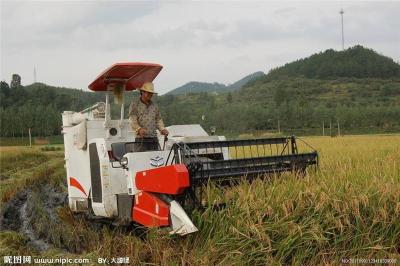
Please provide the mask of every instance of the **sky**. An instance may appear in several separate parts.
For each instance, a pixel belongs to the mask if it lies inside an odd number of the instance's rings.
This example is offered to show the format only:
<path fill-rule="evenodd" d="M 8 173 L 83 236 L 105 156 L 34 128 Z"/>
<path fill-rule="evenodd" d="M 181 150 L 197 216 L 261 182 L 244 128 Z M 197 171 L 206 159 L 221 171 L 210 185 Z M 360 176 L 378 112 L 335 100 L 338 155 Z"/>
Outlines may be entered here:
<path fill-rule="evenodd" d="M 256 71 L 267 72 L 271 69 L 327 49 L 342 50 L 340 8 L 344 9 L 344 30 L 345 48 L 360 44 L 400 62 L 400 1 L 383 2 L 349 1 L 275 1 L 69 1 L 1 1 L 1 5 L 1 80 L 10 83 L 12 73 L 21 75 L 23 85 L 34 83 L 34 67 L 36 71 L 36 81 L 55 86 L 88 90 L 87 86 L 105 69 L 117 62 L 143 62 L 158 63 L 165 66 L 154 82 L 156 90 L 162 94 L 192 81 L 224 83 L 228 85 Z"/>

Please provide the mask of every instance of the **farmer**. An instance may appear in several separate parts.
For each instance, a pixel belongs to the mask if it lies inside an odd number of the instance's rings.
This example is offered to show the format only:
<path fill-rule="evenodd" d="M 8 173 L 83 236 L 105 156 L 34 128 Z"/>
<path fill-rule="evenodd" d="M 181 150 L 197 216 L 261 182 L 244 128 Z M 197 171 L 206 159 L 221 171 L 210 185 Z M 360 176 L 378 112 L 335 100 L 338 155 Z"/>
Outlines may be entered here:
<path fill-rule="evenodd" d="M 154 85 L 150 82 L 146 82 L 140 89 L 140 99 L 132 102 L 130 106 L 129 113 L 129 117 L 132 128 L 136 134 L 135 142 L 137 143 L 137 151 L 159 150 L 158 141 L 156 129 L 158 129 L 163 136 L 168 136 L 169 132 L 164 126 L 163 120 L 162 120 L 159 109 L 157 105 L 151 101 L 151 99 L 154 93 Z"/>

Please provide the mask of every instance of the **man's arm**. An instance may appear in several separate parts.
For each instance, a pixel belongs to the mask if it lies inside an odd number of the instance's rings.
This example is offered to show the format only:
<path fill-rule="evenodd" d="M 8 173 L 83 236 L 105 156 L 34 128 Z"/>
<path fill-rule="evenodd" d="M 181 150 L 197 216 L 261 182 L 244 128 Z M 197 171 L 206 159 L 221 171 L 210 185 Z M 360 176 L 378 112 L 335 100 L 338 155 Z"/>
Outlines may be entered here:
<path fill-rule="evenodd" d="M 161 132 L 162 135 L 168 135 L 169 133 L 167 129 L 165 128 L 164 123 L 161 116 L 159 109 L 157 107 L 156 114 L 156 125 L 157 129 Z"/>

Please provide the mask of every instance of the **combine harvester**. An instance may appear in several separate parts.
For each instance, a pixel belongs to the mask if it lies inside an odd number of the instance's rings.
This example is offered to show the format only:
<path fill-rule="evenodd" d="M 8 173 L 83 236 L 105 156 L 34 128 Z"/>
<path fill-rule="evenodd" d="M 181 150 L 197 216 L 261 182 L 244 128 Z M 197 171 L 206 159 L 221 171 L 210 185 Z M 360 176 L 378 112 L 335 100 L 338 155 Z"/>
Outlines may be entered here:
<path fill-rule="evenodd" d="M 106 93 L 106 102 L 101 102 L 80 112 L 65 111 L 62 115 L 69 202 L 70 209 L 74 212 L 87 212 L 100 217 L 137 223 L 149 227 L 169 227 L 170 233 L 184 235 L 198 230 L 184 210 L 201 206 L 202 187 L 210 181 L 232 184 L 231 180 L 261 176 L 288 171 L 305 171 L 307 166 L 317 165 L 318 157 L 317 152 L 298 153 L 295 137 L 287 137 L 241 140 L 226 140 L 224 136 L 209 135 L 200 125 L 178 125 L 167 127 L 170 134 L 169 139 L 159 136 L 159 150 L 138 152 L 142 143 L 135 142 L 135 136 L 128 119 L 124 119 L 124 105 L 122 100 L 120 119 L 111 119 L 109 92 L 122 93 L 140 88 L 144 83 L 153 81 L 162 69 L 162 65 L 146 63 L 119 63 L 113 65 L 98 76 L 88 87 L 93 91 Z"/>

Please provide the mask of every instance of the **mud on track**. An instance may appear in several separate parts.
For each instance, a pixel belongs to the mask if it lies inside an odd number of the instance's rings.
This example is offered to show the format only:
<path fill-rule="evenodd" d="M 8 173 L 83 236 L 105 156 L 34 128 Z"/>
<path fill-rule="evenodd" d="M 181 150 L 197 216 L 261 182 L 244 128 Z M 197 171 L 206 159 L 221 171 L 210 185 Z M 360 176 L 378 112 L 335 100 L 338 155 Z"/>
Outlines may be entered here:
<path fill-rule="evenodd" d="M 114 236 L 134 235 L 143 241 L 146 241 L 148 231 L 144 228 L 133 224 L 122 224 L 118 222 L 93 216 L 85 213 L 79 214 L 72 214 L 67 205 L 67 196 L 65 184 L 60 184 L 40 182 L 23 190 L 19 191 L 16 195 L 2 206 L 0 216 L 0 231 L 8 230 L 18 232 L 28 240 L 27 247 L 33 251 L 41 253 L 53 248 L 60 249 L 65 252 L 79 254 L 85 252 L 91 251 L 104 235 L 104 230 L 111 231 Z"/>
<path fill-rule="evenodd" d="M 42 252 L 47 250 L 52 246 L 48 240 L 48 236 L 38 232 L 35 226 L 36 222 L 37 214 L 35 211 L 35 204 L 38 204 L 38 197 L 43 201 L 39 202 L 46 212 L 45 215 L 52 222 L 59 223 L 60 221 L 56 212 L 57 207 L 62 206 L 66 197 L 66 193 L 48 184 L 41 186 L 33 186 L 20 191 L 10 200 L 2 206 L 0 220 L 0 231 L 9 230 L 18 232 L 25 236 L 28 240 L 28 246 L 37 251 Z"/>

